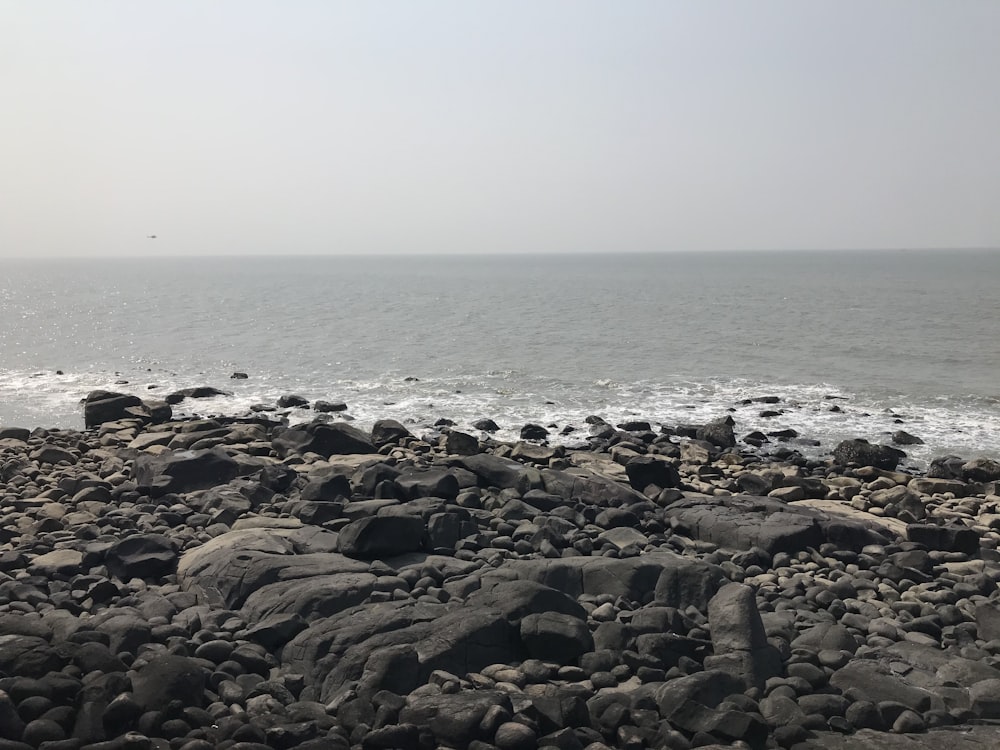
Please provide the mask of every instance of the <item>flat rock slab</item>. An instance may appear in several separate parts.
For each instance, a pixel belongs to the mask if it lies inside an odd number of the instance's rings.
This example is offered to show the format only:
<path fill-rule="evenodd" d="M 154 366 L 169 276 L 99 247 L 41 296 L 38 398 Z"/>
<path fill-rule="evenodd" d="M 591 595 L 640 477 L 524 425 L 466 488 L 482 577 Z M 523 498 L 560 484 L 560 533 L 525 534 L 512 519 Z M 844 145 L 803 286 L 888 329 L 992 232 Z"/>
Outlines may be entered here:
<path fill-rule="evenodd" d="M 369 567 L 367 563 L 356 561 L 334 552 L 319 552 L 299 554 L 292 539 L 300 530 L 259 528 L 228 532 L 185 554 L 178 565 L 178 575 L 181 586 L 196 593 L 204 600 L 229 608 L 240 607 L 259 589 L 269 587 L 269 596 L 255 599 L 253 610 L 261 616 L 275 612 L 293 612 L 298 613 L 318 611 L 314 606 L 305 604 L 310 598 L 296 586 L 288 585 L 293 582 L 338 574 L 367 574 Z M 357 586 L 370 592 L 370 585 L 346 578 L 340 582 L 350 591 Z M 280 588 L 270 588 L 272 584 L 286 586 L 284 594 Z M 346 600 L 356 603 L 353 596 L 345 594 Z"/>
<path fill-rule="evenodd" d="M 1000 727 L 990 726 L 966 726 L 960 727 L 934 729 L 922 734 L 896 734 L 864 730 L 848 735 L 830 733 L 818 735 L 796 746 L 806 750 L 856 750 L 861 747 L 870 750 L 940 750 L 944 748 L 951 750 L 993 750 L 1000 746 Z"/>
<path fill-rule="evenodd" d="M 615 597 L 622 596 L 633 601 L 643 601 L 650 592 L 654 592 L 657 600 L 664 600 L 668 605 L 681 607 L 692 605 L 704 610 L 719 584 L 721 574 L 716 567 L 662 550 L 631 558 L 578 557 L 508 561 L 502 568 L 483 574 L 483 588 L 487 588 L 499 580 L 530 580 L 561 591 L 574 599 L 584 594 L 593 595 L 607 594 Z"/>
<path fill-rule="evenodd" d="M 857 520 L 795 503 L 786 503 L 774 498 L 748 495 L 736 495 L 727 497 L 692 496 L 679 501 L 665 510 L 678 532 L 725 548 L 743 550 L 758 547 L 773 555 L 779 552 L 791 553 L 819 547 L 822 543 L 831 542 L 843 549 L 859 550 L 869 544 L 886 544 L 891 537 L 882 526 L 873 521 Z"/>
<path fill-rule="evenodd" d="M 835 500 L 813 499 L 794 502 L 795 507 L 811 508 L 835 516 L 839 516 L 856 521 L 863 524 L 883 529 L 885 533 L 902 537 L 906 537 L 907 527 L 906 522 L 890 517 L 877 517 L 853 507 L 846 503 Z"/>

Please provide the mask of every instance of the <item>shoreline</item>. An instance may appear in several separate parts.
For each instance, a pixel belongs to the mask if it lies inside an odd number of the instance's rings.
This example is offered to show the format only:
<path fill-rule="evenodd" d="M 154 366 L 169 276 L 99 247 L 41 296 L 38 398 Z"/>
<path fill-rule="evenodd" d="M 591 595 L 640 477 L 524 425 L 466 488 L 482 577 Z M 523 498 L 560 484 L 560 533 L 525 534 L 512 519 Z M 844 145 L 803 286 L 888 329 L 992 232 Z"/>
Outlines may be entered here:
<path fill-rule="evenodd" d="M 1000 682 L 1000 464 L 987 460 L 942 461 L 927 472 L 902 472 L 892 448 L 855 442 L 836 446 L 837 463 L 797 455 L 765 456 L 741 442 L 727 419 L 663 432 L 640 420 L 615 426 L 592 419 L 587 449 L 545 444 L 544 425 L 522 427 L 523 440 L 503 442 L 439 424 L 437 434 L 416 435 L 396 420 L 378 420 L 369 431 L 329 416 L 288 426 L 264 413 L 248 418 L 174 419 L 166 405 L 105 392 L 90 395 L 86 431 L 0 429 L 3 522 L 0 529 L 0 682 L 0 738 L 29 746 L 75 739 L 74 747 L 274 748 L 487 747 L 736 747 L 846 748 L 904 733 L 917 748 L 932 747 L 941 728 L 965 728 L 988 743 L 1000 741 L 1000 729 L 972 726 L 1000 718 L 995 689 Z M 974 740 L 950 731 L 948 742 L 963 750 Z M 38 695 L 46 695 L 52 711 L 32 712 Z"/>

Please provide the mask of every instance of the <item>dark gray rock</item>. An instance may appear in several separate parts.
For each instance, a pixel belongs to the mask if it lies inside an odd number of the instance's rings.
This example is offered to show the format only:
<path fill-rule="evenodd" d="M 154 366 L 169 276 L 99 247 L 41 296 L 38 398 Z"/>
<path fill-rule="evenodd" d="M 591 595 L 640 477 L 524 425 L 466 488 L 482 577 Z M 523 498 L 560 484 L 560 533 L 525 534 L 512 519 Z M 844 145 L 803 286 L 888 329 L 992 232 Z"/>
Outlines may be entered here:
<path fill-rule="evenodd" d="M 664 511 L 678 532 L 731 549 L 742 550 L 757 546 L 771 555 L 778 552 L 797 552 L 829 542 L 843 549 L 859 551 L 867 544 L 884 544 L 888 542 L 884 529 L 874 522 L 869 524 L 805 507 L 784 503 L 777 499 L 744 495 L 736 495 L 728 497 L 695 497 L 676 502 Z"/>
<path fill-rule="evenodd" d="M 944 525 L 922 524 L 909 524 L 906 530 L 907 539 L 923 545 L 929 549 L 953 552 L 958 552 L 970 555 L 977 553 L 980 547 L 980 536 L 974 529 L 955 524 Z"/>
<path fill-rule="evenodd" d="M 273 438 L 272 445 L 280 457 L 309 452 L 315 453 L 326 458 L 335 455 L 376 453 L 376 448 L 369 436 L 357 428 L 344 422 L 324 423 L 315 421 L 302 426 L 285 429 Z"/>
<path fill-rule="evenodd" d="M 606 557 L 571 557 L 552 559 L 510 560 L 503 567 L 485 573 L 482 578 L 483 589 L 487 589 L 497 581 L 510 580 L 525 580 L 537 582 L 576 598 L 584 594 L 595 595 L 604 594 L 640 602 L 651 599 L 654 592 L 660 591 L 661 576 L 667 575 L 672 583 L 663 585 L 664 595 L 676 599 L 683 592 L 698 592 L 702 597 L 707 589 L 714 590 L 708 582 L 718 574 L 718 568 L 659 549 L 636 557 L 621 559 Z M 685 602 L 679 606 L 687 606 L 698 602 Z"/>
<path fill-rule="evenodd" d="M 548 435 L 548 430 L 540 425 L 528 423 L 522 426 L 520 433 L 520 438 L 523 440 L 545 440 Z"/>
<path fill-rule="evenodd" d="M 468 456 L 478 454 L 480 449 L 478 439 L 475 437 L 466 433 L 455 430 L 450 430 L 445 439 L 445 448 L 448 454 L 453 455 L 463 455 Z"/>
<path fill-rule="evenodd" d="M 178 559 L 178 553 L 174 542 L 166 536 L 158 534 L 137 534 L 116 542 L 106 553 L 105 562 L 111 574 L 126 581 L 132 578 L 161 578 L 175 572 Z"/>
<path fill-rule="evenodd" d="M 899 450 L 888 446 L 871 444 L 863 439 L 843 440 L 833 451 L 834 460 L 839 464 L 844 465 L 872 466 L 876 468 L 893 471 L 907 454 Z"/>
<path fill-rule="evenodd" d="M 517 462 L 490 454 L 483 453 L 455 459 L 453 463 L 477 475 L 479 486 L 484 487 L 511 488 L 526 491 L 531 488 L 525 485 L 528 469 L 523 465 Z"/>
<path fill-rule="evenodd" d="M 348 477 L 341 474 L 330 474 L 320 477 L 311 478 L 300 493 L 301 500 L 309 502 L 320 501 L 332 501 L 341 498 L 350 498 L 352 491 L 351 483 Z"/>
<path fill-rule="evenodd" d="M 576 600 L 562 591 L 531 580 L 513 580 L 505 581 L 493 578 L 485 580 L 481 589 L 473 593 L 467 600 L 467 606 L 494 609 L 503 612 L 510 622 L 518 622 L 529 615 L 549 612 L 566 615 L 581 620 L 586 620 L 586 611 Z"/>
<path fill-rule="evenodd" d="M 705 441 L 719 448 L 730 448 L 734 447 L 736 443 L 734 431 L 734 421 L 730 415 L 697 428 L 695 437 L 699 440 Z"/>
<path fill-rule="evenodd" d="M 662 489 L 679 487 L 680 477 L 678 470 L 672 463 L 654 456 L 637 456 L 628 461 L 625 466 L 630 485 L 635 489 L 641 492 L 649 485 L 653 485 Z"/>
<path fill-rule="evenodd" d="M 404 497 L 411 499 L 434 497 L 453 499 L 457 496 L 460 490 L 459 484 L 455 475 L 446 470 L 431 469 L 429 470 L 410 470 L 402 472 L 395 480 L 396 484 L 402 491 Z"/>
<path fill-rule="evenodd" d="M 594 650 L 594 641 L 585 621 L 576 617 L 556 612 L 546 612 L 526 615 L 520 622 L 520 635 L 529 655 L 533 658 L 537 658 L 561 664 L 574 664 L 583 654 Z"/>
<path fill-rule="evenodd" d="M 353 558 L 372 559 L 390 557 L 421 549 L 424 543 L 425 527 L 423 520 L 417 516 L 376 516 L 359 519 L 350 523 L 341 530 L 339 538 L 340 549 L 343 554 Z"/>
<path fill-rule="evenodd" d="M 247 472 L 247 468 L 220 449 L 174 451 L 155 456 L 143 454 L 136 458 L 133 467 L 133 476 L 140 491 L 157 498 L 169 493 L 183 493 L 224 484 Z"/>
<path fill-rule="evenodd" d="M 336 402 L 332 402 L 324 400 L 317 400 L 313 405 L 313 410 L 317 412 L 324 413 L 342 412 L 347 410 L 348 408 L 347 404 L 340 401 Z"/>
<path fill-rule="evenodd" d="M 197 386 L 176 391 L 166 396 L 165 401 L 169 404 L 176 404 L 181 402 L 187 398 L 199 399 L 220 396 L 232 396 L 233 393 L 207 386 Z"/>
<path fill-rule="evenodd" d="M 756 603 L 753 588 L 739 583 L 731 583 L 722 587 L 709 603 L 708 614 L 714 655 L 705 659 L 705 669 L 713 669 L 727 672 L 744 681 L 748 688 L 755 687 L 762 689 L 767 680 L 780 674 L 782 667 L 780 656 L 774 647 L 769 644 Z"/>
<path fill-rule="evenodd" d="M 284 394 L 277 399 L 276 403 L 279 408 L 303 408 L 308 407 L 309 403 L 308 399 L 296 394 Z"/>
<path fill-rule="evenodd" d="M 377 420 L 373 426 L 371 434 L 371 440 L 374 445 L 380 448 L 385 445 L 390 444 L 398 444 L 401 440 L 413 437 L 408 429 L 398 421 L 390 419 Z"/>
<path fill-rule="evenodd" d="M 246 598 L 241 610 L 251 622 L 258 622 L 273 615 L 293 615 L 308 620 L 318 617 L 329 617 L 367 600 L 374 588 L 377 578 L 369 572 L 346 572 L 311 576 L 267 584 L 257 589 Z"/>
<path fill-rule="evenodd" d="M 144 710 L 164 709 L 172 700 L 180 700 L 185 706 L 199 706 L 204 704 L 204 689 L 207 675 L 203 667 L 197 660 L 186 657 L 168 654 L 153 657 L 132 676 L 132 692 L 135 702 Z"/>
<path fill-rule="evenodd" d="M 17 634 L 0 635 L 0 670 L 6 674 L 27 677 L 44 677 L 47 673 L 60 671 L 64 663 L 64 658 L 44 638 Z"/>
<path fill-rule="evenodd" d="M 986 458 L 976 458 L 962 465 L 961 470 L 961 475 L 966 481 L 979 482 L 991 482 L 1000 480 L 1000 462 Z"/>
<path fill-rule="evenodd" d="M 138 407 L 142 405 L 142 400 L 138 397 L 133 395 L 97 390 L 89 393 L 84 401 L 84 416 L 85 426 L 89 428 L 108 422 L 116 421 L 127 418 L 129 415 L 126 410 L 131 407 Z"/>
<path fill-rule="evenodd" d="M 438 695 L 425 695 L 410 697 L 400 713 L 400 722 L 428 727 L 439 745 L 461 748 L 468 748 L 474 741 L 487 739 L 480 729 L 480 725 L 487 712 L 495 706 L 499 706 L 512 713 L 510 698 L 504 692 L 484 690 Z"/>
<path fill-rule="evenodd" d="M 855 700 L 865 700 L 876 704 L 883 701 L 894 701 L 920 713 L 936 708 L 944 708 L 940 698 L 930 691 L 908 684 L 888 666 L 878 661 L 855 659 L 836 671 L 830 679 L 830 684 L 844 693 L 850 690 Z"/>

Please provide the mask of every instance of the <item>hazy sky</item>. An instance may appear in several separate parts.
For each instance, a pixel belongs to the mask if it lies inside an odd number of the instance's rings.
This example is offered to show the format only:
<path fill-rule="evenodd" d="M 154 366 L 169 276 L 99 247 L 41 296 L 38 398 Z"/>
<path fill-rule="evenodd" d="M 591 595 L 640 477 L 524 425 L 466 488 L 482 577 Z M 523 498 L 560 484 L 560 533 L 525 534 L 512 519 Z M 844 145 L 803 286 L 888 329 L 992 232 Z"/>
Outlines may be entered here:
<path fill-rule="evenodd" d="M 89 255 L 432 252 L 560 252 L 754 249 L 1000 246 L 1000 3 L 996 0 L 794 0 L 769 2 L 528 0 L 407 2 L 262 1 L 0 1 L 0 256 Z"/>

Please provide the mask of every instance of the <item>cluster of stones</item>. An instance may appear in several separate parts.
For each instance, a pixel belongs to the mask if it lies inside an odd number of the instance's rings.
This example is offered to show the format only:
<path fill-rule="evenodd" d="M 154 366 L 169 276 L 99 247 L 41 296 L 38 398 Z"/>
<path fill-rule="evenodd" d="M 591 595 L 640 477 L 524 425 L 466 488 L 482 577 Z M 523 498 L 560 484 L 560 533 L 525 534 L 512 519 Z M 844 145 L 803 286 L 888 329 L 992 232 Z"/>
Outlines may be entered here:
<path fill-rule="evenodd" d="M 369 432 L 326 418 L 293 427 L 265 418 L 172 420 L 169 406 L 100 391 L 87 400 L 87 431 L 0 428 L 0 750 L 57 749 L 472 748 L 479 750 L 736 747 L 765 748 L 932 747 L 946 740 L 957 750 L 998 746 L 1000 710 L 1000 464 L 945 457 L 920 476 L 897 471 L 898 450 L 846 441 L 824 462 L 789 454 L 780 461 L 735 445 L 732 420 L 655 432 L 643 421 L 614 426 L 590 418 L 584 447 L 573 449 L 525 440 L 510 444 L 440 426 L 417 436 L 397 421 L 382 420 Z"/>

